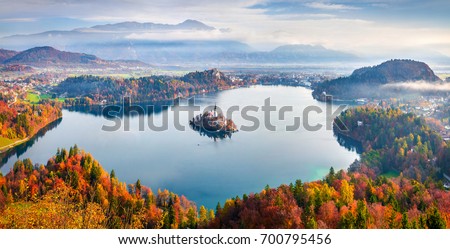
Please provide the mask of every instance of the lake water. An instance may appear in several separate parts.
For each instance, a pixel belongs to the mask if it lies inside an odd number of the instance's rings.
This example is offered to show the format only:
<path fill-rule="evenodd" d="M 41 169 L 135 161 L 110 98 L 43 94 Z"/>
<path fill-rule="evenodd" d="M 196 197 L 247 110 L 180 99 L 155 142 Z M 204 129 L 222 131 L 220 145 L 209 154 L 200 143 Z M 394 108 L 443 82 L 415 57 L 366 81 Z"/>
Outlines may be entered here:
<path fill-rule="evenodd" d="M 119 131 L 107 132 L 102 130 L 103 125 L 112 126 L 113 122 L 100 115 L 64 110 L 62 121 L 53 125 L 52 129 L 42 133 L 30 142 L 3 156 L 1 172 L 7 173 L 17 159 L 31 158 L 34 163 L 46 163 L 49 158 L 55 154 L 58 147 L 68 148 L 76 144 L 82 149 L 91 153 L 109 173 L 113 168 L 120 180 L 132 184 L 139 178 L 143 184 L 152 188 L 155 193 L 158 188 L 165 188 L 213 209 L 219 201 L 223 204 L 226 199 L 247 193 L 259 192 L 268 184 L 273 187 L 300 179 L 306 181 L 321 179 L 332 165 L 336 170 L 347 168 L 349 164 L 359 157 L 357 153 L 340 146 L 332 131 L 324 128 L 314 132 L 301 127 L 294 131 L 285 131 L 285 126 L 293 124 L 295 115 L 301 117 L 302 111 L 308 106 L 316 106 L 322 109 L 323 113 L 310 112 L 309 123 L 314 126 L 319 123 L 325 125 L 325 103 L 318 102 L 311 97 L 311 90 L 303 88 L 266 86 L 236 89 L 197 97 L 195 102 L 200 105 L 202 110 L 207 106 L 216 104 L 225 111 L 231 106 L 236 105 L 241 109 L 250 105 L 259 107 L 259 111 L 247 113 L 261 121 L 261 126 L 253 131 L 239 131 L 230 138 L 214 140 L 206 136 L 202 136 L 188 126 L 188 117 L 186 113 L 180 114 L 180 123 L 187 127 L 185 131 L 179 131 L 173 127 L 174 115 L 170 108 L 157 113 L 151 114 L 158 126 L 167 113 L 170 129 L 160 132 L 152 131 L 147 126 L 147 114 L 143 116 L 145 123 L 145 131 L 139 131 L 138 127 L 140 116 L 136 115 L 130 117 L 130 131 L 124 131 L 123 125 Z M 263 113 L 261 107 L 269 96 L 272 104 L 278 109 L 283 106 L 293 106 L 293 112 L 286 113 L 284 121 L 280 121 L 278 112 L 271 113 L 271 123 L 276 126 L 277 131 L 270 131 L 264 127 Z M 237 113 L 233 113 L 233 121 L 239 126 L 248 125 L 254 124 Z M 187 104 L 182 101 L 181 105 Z"/>

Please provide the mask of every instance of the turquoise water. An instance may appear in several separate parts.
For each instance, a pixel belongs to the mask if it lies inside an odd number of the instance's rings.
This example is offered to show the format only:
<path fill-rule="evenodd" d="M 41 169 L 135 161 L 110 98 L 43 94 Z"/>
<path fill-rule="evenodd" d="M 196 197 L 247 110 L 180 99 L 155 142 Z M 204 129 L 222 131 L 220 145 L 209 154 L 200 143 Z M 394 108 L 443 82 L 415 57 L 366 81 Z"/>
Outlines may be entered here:
<path fill-rule="evenodd" d="M 91 153 L 103 166 L 108 172 L 114 169 L 120 180 L 132 184 L 138 179 L 156 192 L 158 188 L 166 188 L 200 204 L 213 208 L 219 201 L 223 203 L 228 198 L 248 193 L 261 191 L 266 185 L 275 186 L 292 182 L 298 179 L 305 181 L 320 179 L 326 174 L 332 165 L 336 170 L 345 168 L 359 156 L 356 152 L 350 151 L 339 145 L 331 130 L 323 128 L 313 132 L 301 127 L 293 131 L 286 131 L 284 127 L 294 123 L 294 116 L 301 116 L 303 110 L 308 106 L 316 106 L 322 109 L 323 113 L 310 112 L 309 117 L 309 124 L 325 124 L 325 103 L 318 102 L 311 97 L 311 90 L 303 88 L 266 86 L 236 89 L 197 97 L 195 102 L 200 105 L 202 110 L 207 106 L 217 104 L 222 110 L 226 110 L 231 106 L 236 105 L 241 109 L 250 105 L 259 107 L 259 111 L 247 113 L 257 118 L 262 125 L 254 131 L 239 131 L 230 138 L 214 140 L 206 136 L 202 136 L 188 126 L 188 117 L 186 113 L 180 114 L 180 123 L 186 127 L 185 132 L 174 129 L 173 112 L 170 108 L 151 114 L 155 124 L 160 124 L 163 118 L 167 115 L 169 129 L 161 132 L 152 131 L 147 126 L 149 114 L 129 116 L 130 131 L 124 131 L 123 125 L 119 131 L 107 132 L 102 130 L 103 125 L 112 126 L 113 122 L 100 115 L 63 110 L 63 120 L 50 130 L 5 156 L 3 160 L 2 172 L 7 173 L 17 159 L 31 158 L 34 163 L 45 163 L 56 151 L 58 147 L 68 148 L 76 144 L 82 149 Z M 271 114 L 271 123 L 276 127 L 276 131 L 271 131 L 265 128 L 261 107 L 267 97 L 278 110 L 282 106 L 293 106 L 293 112 L 285 114 L 285 121 L 279 121 L 279 115 L 276 111 Z M 254 124 L 237 113 L 233 113 L 233 120 L 240 127 Z M 138 128 L 140 119 L 145 121 L 145 128 L 142 132 Z M 180 105 L 188 104 L 182 101 Z"/>

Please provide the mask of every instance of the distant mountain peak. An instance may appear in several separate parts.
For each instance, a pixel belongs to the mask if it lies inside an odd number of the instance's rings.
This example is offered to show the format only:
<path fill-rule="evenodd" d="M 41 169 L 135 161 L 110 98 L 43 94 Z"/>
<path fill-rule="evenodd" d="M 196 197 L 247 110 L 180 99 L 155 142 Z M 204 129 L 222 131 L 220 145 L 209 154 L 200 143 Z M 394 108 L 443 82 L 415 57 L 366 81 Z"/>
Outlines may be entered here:
<path fill-rule="evenodd" d="M 354 55 L 349 53 L 328 49 L 321 45 L 299 44 L 291 44 L 289 45 L 283 45 L 276 48 L 269 52 L 268 53 L 273 56 L 278 57 L 282 60 L 291 61 L 320 60 L 325 61 L 323 60 L 334 61 L 332 60 L 341 61 L 346 61 L 353 60 L 357 57 Z"/>
<path fill-rule="evenodd" d="M 189 29 L 193 29 L 208 30 L 213 30 L 216 28 L 207 25 L 199 21 L 191 19 L 188 19 L 183 22 L 176 25 L 176 26 Z"/>
<path fill-rule="evenodd" d="M 56 52 L 63 52 L 61 51 L 56 49 L 50 46 L 39 46 L 41 47 L 37 47 L 31 48 L 23 52 L 32 52 L 39 51 Z"/>
<path fill-rule="evenodd" d="M 87 30 L 109 31 L 112 32 L 116 31 L 125 32 L 142 31 L 147 32 L 145 31 L 160 30 L 214 30 L 215 28 L 207 25 L 199 21 L 191 19 L 189 19 L 177 24 L 165 24 L 149 22 L 145 22 L 143 23 L 134 21 L 130 21 L 110 24 L 92 26 L 92 27 Z M 84 28 L 79 30 L 85 30 Z"/>
<path fill-rule="evenodd" d="M 97 56 L 80 53 L 76 53 L 61 51 L 49 46 L 43 46 L 41 47 L 34 47 L 16 54 L 16 55 L 4 61 L 5 64 L 16 64 L 35 65 L 40 66 L 55 65 L 78 64 L 86 64 L 97 63 L 103 61 L 96 57 Z"/>
<path fill-rule="evenodd" d="M 205 25 L 205 24 L 199 21 L 192 19 L 187 19 L 181 23 L 179 24 L 196 24 Z"/>
<path fill-rule="evenodd" d="M 290 44 L 288 45 L 283 45 L 278 47 L 271 51 L 271 53 L 306 53 L 304 54 L 313 53 L 317 54 L 323 53 L 321 54 L 337 53 L 344 54 L 344 52 L 339 52 L 334 50 L 328 49 L 321 45 L 301 44 Z"/>
<path fill-rule="evenodd" d="M 288 45 L 283 45 L 276 48 L 272 51 L 275 51 L 283 49 L 313 49 L 311 48 L 320 49 L 327 49 L 321 45 L 303 44 L 286 44 Z"/>
<path fill-rule="evenodd" d="M 34 47 L 21 52 L 9 51 L 0 49 L 0 63 L 4 64 L 9 69 L 19 71 L 25 71 L 27 68 L 20 66 L 25 65 L 29 65 L 37 67 L 70 67 L 74 66 L 101 67 L 120 67 L 124 66 L 137 67 L 147 67 L 148 65 L 140 61 L 134 60 L 122 60 L 110 61 L 101 59 L 94 55 L 81 53 L 62 51 L 49 46 L 43 46 L 39 47 Z M 10 57 L 2 61 L 2 56 L 6 54 Z"/>

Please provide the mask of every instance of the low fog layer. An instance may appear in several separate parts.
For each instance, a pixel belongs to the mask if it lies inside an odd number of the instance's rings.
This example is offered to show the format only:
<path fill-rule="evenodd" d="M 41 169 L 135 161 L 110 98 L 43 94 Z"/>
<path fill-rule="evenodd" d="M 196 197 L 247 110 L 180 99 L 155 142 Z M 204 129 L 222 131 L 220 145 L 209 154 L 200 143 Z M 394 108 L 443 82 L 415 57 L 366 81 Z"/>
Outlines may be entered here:
<path fill-rule="evenodd" d="M 450 92 L 450 83 L 434 83 L 421 81 L 417 81 L 415 82 L 407 82 L 395 83 L 391 83 L 384 85 L 380 86 L 382 90 L 406 90 L 424 92 L 434 91 L 445 92 Z"/>

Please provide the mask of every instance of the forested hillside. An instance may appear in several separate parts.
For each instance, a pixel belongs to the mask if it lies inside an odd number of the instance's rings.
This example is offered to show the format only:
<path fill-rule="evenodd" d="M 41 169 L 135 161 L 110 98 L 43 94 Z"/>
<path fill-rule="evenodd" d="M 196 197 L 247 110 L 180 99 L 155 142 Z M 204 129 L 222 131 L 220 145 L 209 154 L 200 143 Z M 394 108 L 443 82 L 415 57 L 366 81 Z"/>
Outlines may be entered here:
<path fill-rule="evenodd" d="M 197 209 L 196 205 L 183 196 L 179 196 L 166 190 L 154 192 L 149 188 L 142 185 L 138 179 L 133 185 L 120 182 L 113 170 L 109 175 L 90 154 L 79 150 L 76 145 L 68 151 L 64 149 L 57 151 L 56 155 L 49 160 L 46 165 L 35 165 L 28 159 L 17 161 L 9 173 L 5 176 L 0 176 L 0 228 L 193 228 L 205 226 L 210 218 L 214 218 L 214 213 L 209 212 L 203 207 Z"/>
<path fill-rule="evenodd" d="M 426 64 L 422 62 L 411 60 L 399 60 L 397 59 L 384 62 L 379 65 L 371 67 L 365 67 L 354 70 L 352 74 L 346 77 L 342 77 L 324 82 L 315 86 L 313 94 L 314 98 L 321 99 L 320 95 L 324 92 L 329 95 L 333 95 L 337 99 L 353 99 L 362 98 L 385 97 L 391 96 L 395 92 L 389 92 L 385 89 L 380 91 L 380 86 L 390 83 L 411 82 L 419 81 L 428 82 L 439 82 L 442 80 L 435 75 L 432 69 Z"/>
<path fill-rule="evenodd" d="M 217 207 L 216 218 L 209 224 L 213 228 L 446 228 L 450 222 L 450 193 L 432 183 L 425 185 L 417 181 L 403 177 L 388 179 L 383 176 L 374 177 L 374 173 L 367 169 L 368 174 L 359 172 L 349 173 L 342 171 L 335 173 L 332 168 L 329 174 L 323 180 L 307 183 L 297 182 L 288 186 L 284 185 L 277 188 L 266 188 L 261 192 L 227 200 L 223 207 Z"/>
<path fill-rule="evenodd" d="M 32 136 L 41 129 L 50 123 L 62 117 L 61 106 L 58 102 L 46 102 L 36 105 L 32 105 L 25 103 L 16 103 L 9 107 L 4 101 L 0 101 L 0 147 L 7 146 L 15 141 L 31 137 Z"/>
<path fill-rule="evenodd" d="M 166 190 L 155 193 L 150 189 L 141 185 L 139 180 L 134 184 L 126 184 L 119 181 L 114 172 L 106 173 L 99 163 L 88 153 L 81 151 L 76 146 L 67 151 L 62 149 L 45 165 L 33 165 L 29 159 L 18 161 L 6 176 L 0 176 L 0 227 L 5 228 L 200 228 L 204 227 L 215 228 L 446 228 L 450 222 L 450 194 L 434 182 L 422 183 L 402 176 L 391 179 L 381 176 L 376 177 L 374 172 L 364 166 L 360 172 L 347 173 L 343 170 L 336 172 L 332 169 L 324 179 L 315 182 L 303 183 L 299 180 L 290 185 L 283 185 L 277 188 L 267 187 L 260 193 L 246 195 L 227 200 L 223 206 L 219 204 L 214 212 L 203 207 L 199 208 L 183 196 L 179 196 Z"/>
<path fill-rule="evenodd" d="M 124 96 L 130 97 L 133 102 L 148 102 L 172 100 L 178 97 L 185 97 L 208 92 L 214 92 L 223 89 L 227 89 L 242 84 L 242 82 L 234 82 L 216 69 L 212 69 L 202 72 L 195 72 L 187 74 L 182 77 L 160 76 L 154 76 L 128 79 L 120 78 L 89 76 L 81 76 L 68 78 L 57 86 L 55 90 L 57 94 L 70 98 L 66 100 L 66 105 L 88 105 L 102 101 L 109 103 L 121 103 Z"/>
<path fill-rule="evenodd" d="M 442 173 L 441 168 L 437 164 L 442 158 L 444 151 L 448 146 L 442 139 L 439 134 L 429 128 L 423 117 L 418 117 L 411 113 L 404 113 L 398 109 L 365 106 L 363 107 L 351 108 L 342 113 L 334 122 L 343 128 L 342 122 L 349 131 L 335 130 L 362 143 L 364 152 L 361 156 L 361 163 L 373 169 L 378 175 L 392 170 L 403 173 L 406 176 L 419 181 L 424 181 L 429 177 L 436 179 Z M 443 170 L 448 167 L 446 165 Z"/>

